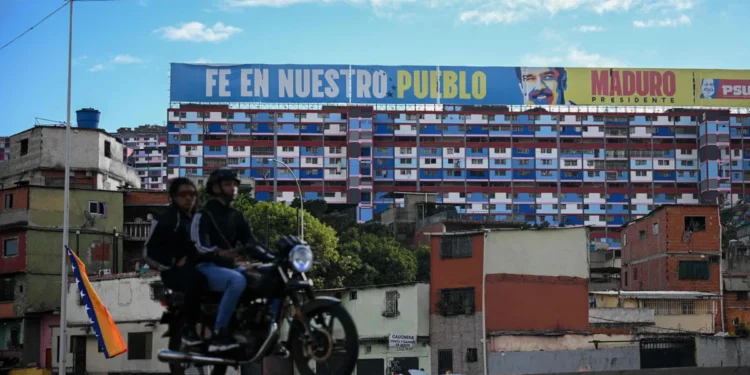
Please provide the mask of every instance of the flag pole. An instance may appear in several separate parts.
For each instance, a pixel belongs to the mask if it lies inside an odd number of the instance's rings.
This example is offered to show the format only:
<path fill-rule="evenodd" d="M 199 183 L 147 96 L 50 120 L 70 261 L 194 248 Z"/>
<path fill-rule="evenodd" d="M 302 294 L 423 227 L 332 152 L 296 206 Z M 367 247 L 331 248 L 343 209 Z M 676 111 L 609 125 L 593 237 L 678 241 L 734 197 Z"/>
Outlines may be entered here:
<path fill-rule="evenodd" d="M 67 298 L 68 279 L 67 250 L 69 237 L 70 221 L 69 214 L 70 176 L 71 118 L 72 47 L 73 37 L 73 4 L 74 0 L 69 0 L 69 37 L 68 60 L 67 95 L 67 110 L 65 140 L 64 208 L 63 219 L 62 261 L 61 272 L 61 290 L 60 313 L 60 338 L 58 352 L 58 375 L 66 374 L 67 338 L 67 310 L 66 306 Z"/>

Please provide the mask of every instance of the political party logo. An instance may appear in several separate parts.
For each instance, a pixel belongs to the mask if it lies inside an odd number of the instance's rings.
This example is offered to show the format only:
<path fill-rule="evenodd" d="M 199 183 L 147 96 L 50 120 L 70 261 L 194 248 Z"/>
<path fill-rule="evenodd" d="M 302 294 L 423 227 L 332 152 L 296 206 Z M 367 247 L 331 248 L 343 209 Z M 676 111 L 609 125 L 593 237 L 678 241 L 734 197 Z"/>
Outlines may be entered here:
<path fill-rule="evenodd" d="M 724 79 L 702 79 L 701 86 L 701 93 L 700 97 L 706 99 L 750 99 L 750 80 Z"/>

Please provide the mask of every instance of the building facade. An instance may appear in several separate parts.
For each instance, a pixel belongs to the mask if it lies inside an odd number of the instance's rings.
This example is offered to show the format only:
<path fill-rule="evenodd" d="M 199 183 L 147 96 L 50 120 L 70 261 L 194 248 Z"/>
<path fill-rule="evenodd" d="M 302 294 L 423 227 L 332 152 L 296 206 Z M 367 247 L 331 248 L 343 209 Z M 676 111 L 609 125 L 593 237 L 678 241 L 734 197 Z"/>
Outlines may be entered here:
<path fill-rule="evenodd" d="M 430 338 L 434 358 L 431 373 L 438 374 L 452 373 L 472 375 L 483 373 L 486 363 L 493 363 L 493 359 L 485 355 L 483 343 L 491 338 L 522 334 L 529 335 L 554 332 L 586 332 L 588 328 L 588 233 L 585 227 L 533 230 L 505 229 L 425 234 L 431 236 L 431 325 Z M 554 313 L 550 312 L 550 306 L 554 306 Z"/>
<path fill-rule="evenodd" d="M 23 344 L 23 350 L 19 352 L 22 364 L 35 363 L 43 367 L 51 365 L 48 351 L 50 347 L 45 338 L 49 338 L 49 324 L 57 319 L 55 313 L 60 307 L 59 292 L 49 293 L 60 289 L 61 254 L 64 192 L 62 188 L 39 186 L 21 186 L 0 191 L 4 203 L 0 208 L 0 248 L 2 255 L 0 262 L 0 319 L 4 323 L 0 329 L 0 336 L 8 336 L 11 340 L 0 342 L 0 350 L 11 350 Z M 123 193 L 116 191 L 74 189 L 70 193 L 70 234 L 69 245 L 87 265 L 92 274 L 117 273 L 121 268 L 122 237 L 118 232 L 123 226 Z"/>
<path fill-rule="evenodd" d="M 65 127 L 59 126 L 37 126 L 10 137 L 10 157 L 8 162 L 0 163 L 0 188 L 7 188 L 19 185 L 54 186 L 62 188 L 64 181 Z M 76 127 L 72 129 L 70 162 L 71 170 L 71 187 L 115 191 L 122 187 L 140 187 L 140 180 L 135 172 L 123 161 L 123 144 L 118 138 L 110 135 L 103 130 Z"/>
<path fill-rule="evenodd" d="M 127 164 L 134 168 L 140 179 L 142 188 L 152 190 L 165 190 L 167 186 L 167 130 L 166 126 L 153 125 L 144 125 L 133 128 L 121 128 L 117 130 L 116 135 L 123 143 L 126 149 L 125 158 Z"/>
<path fill-rule="evenodd" d="M 506 112 L 508 109 L 451 111 L 376 111 L 371 107 L 329 107 L 318 111 L 283 109 L 241 110 L 219 105 L 207 107 L 184 106 L 168 109 L 169 176 L 204 176 L 220 166 L 236 169 L 242 176 L 256 178 L 257 200 L 292 201 L 297 191 L 293 175 L 271 159 L 277 159 L 289 165 L 299 179 L 304 199 L 324 199 L 330 203 L 357 204 L 357 220 L 367 221 L 400 201 L 387 195 L 394 191 L 437 193 L 437 202 L 462 204 L 462 214 L 525 222 L 592 226 L 591 240 L 609 243 L 612 249 L 620 248 L 619 226 L 646 214 L 658 205 L 696 203 L 725 195 L 733 201 L 745 194 L 745 171 L 750 171 L 750 151 L 746 151 L 750 119 L 724 111 L 711 111 L 613 114 L 591 113 Z"/>

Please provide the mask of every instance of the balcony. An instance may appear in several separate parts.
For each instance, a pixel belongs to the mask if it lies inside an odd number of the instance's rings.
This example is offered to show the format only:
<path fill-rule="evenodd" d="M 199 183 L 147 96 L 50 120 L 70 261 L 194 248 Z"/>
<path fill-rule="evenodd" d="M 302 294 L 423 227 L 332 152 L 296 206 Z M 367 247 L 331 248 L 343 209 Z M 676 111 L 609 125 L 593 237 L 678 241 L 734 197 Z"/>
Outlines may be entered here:
<path fill-rule="evenodd" d="M 25 209 L 9 209 L 0 214 L 0 227 L 12 225 L 27 225 L 29 217 L 29 211 Z"/>
<path fill-rule="evenodd" d="M 145 241 L 148 237 L 151 225 L 151 221 L 142 221 L 140 222 L 128 222 L 124 223 L 124 235 L 126 239 L 130 240 L 141 241 Z"/>

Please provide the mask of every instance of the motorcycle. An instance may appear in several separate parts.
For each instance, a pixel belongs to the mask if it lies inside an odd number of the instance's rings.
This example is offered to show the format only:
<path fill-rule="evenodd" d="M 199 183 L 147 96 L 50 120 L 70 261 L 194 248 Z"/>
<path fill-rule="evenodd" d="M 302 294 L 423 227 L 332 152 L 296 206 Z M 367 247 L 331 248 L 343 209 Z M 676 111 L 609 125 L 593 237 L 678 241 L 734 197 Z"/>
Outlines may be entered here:
<path fill-rule="evenodd" d="M 229 328 L 242 346 L 234 352 L 217 356 L 207 354 L 208 340 L 221 297 L 220 293 L 204 296 L 197 331 L 204 339 L 205 343 L 197 347 L 183 347 L 181 334 L 184 323 L 184 294 L 166 289 L 160 281 L 152 283 L 153 298 L 166 307 L 160 323 L 169 325 L 164 337 L 168 337 L 168 349 L 159 350 L 158 359 L 169 364 L 171 374 L 184 375 L 187 364 L 198 367 L 203 374 L 207 368 L 212 368 L 211 375 L 224 375 L 230 366 L 236 368 L 244 364 L 261 362 L 265 357 L 274 356 L 292 360 L 301 375 L 314 375 L 318 366 L 323 366 L 330 375 L 349 375 L 354 371 L 359 353 L 359 339 L 355 323 L 348 312 L 337 298 L 315 296 L 312 280 L 307 278 L 306 273 L 312 269 L 314 257 L 310 246 L 285 236 L 276 244 L 280 251 L 275 262 L 253 268 L 262 275 L 259 286 L 254 288 L 248 287 L 238 306 Z M 285 321 L 289 324 L 286 340 L 282 342 L 281 331 Z M 334 330 L 334 319 L 341 321 L 341 329 Z M 337 333 L 343 333 L 343 338 L 333 338 Z M 330 322 L 326 324 L 325 315 L 330 315 Z"/>

